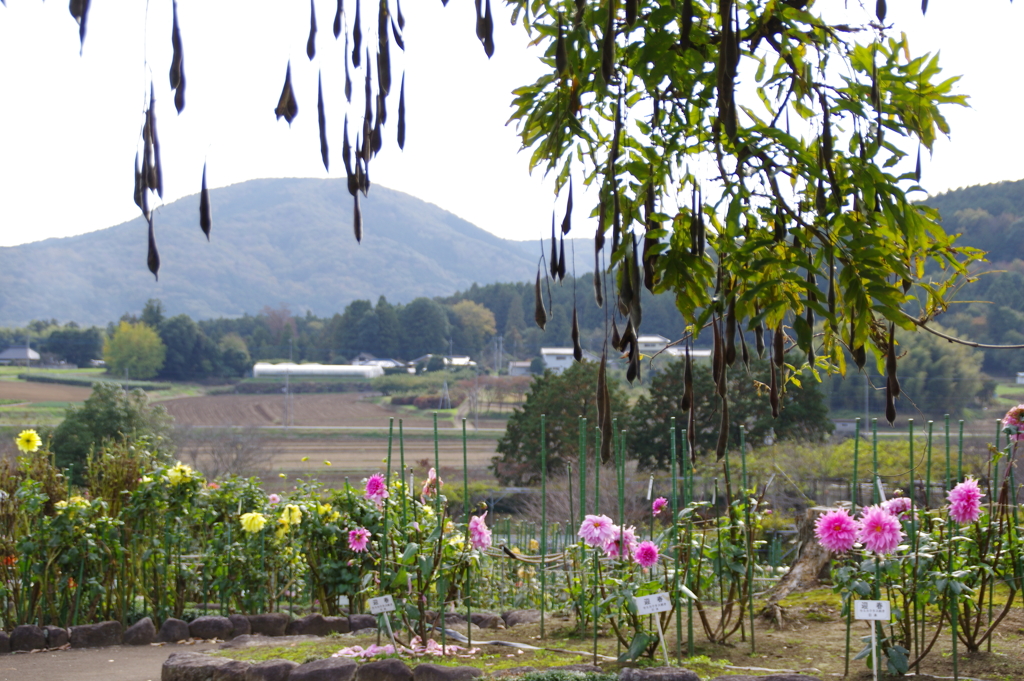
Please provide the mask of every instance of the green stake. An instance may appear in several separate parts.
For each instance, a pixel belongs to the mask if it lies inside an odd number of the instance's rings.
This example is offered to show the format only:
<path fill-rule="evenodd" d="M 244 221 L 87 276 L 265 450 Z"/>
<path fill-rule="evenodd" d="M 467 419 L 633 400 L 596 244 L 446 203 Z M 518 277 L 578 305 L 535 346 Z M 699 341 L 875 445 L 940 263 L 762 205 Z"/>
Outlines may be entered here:
<path fill-rule="evenodd" d="M 931 489 L 932 450 L 932 442 L 934 421 L 930 420 L 927 423 L 926 461 L 926 501 L 925 505 L 926 509 L 930 509 Z"/>
<path fill-rule="evenodd" d="M 753 530 L 751 522 L 751 498 L 747 476 L 745 438 L 745 427 L 741 424 L 739 428 L 741 455 L 742 479 L 746 525 L 747 547 L 747 589 L 749 604 L 750 632 L 751 642 L 751 654 L 756 653 L 756 645 L 754 627 L 755 622 L 753 590 L 753 565 L 754 561 L 753 550 Z"/>
<path fill-rule="evenodd" d="M 466 525 L 465 537 L 469 538 L 470 505 L 468 485 L 468 463 L 467 440 L 467 421 L 463 417 L 462 424 L 463 458 L 464 486 L 464 517 Z M 465 601 L 467 613 L 467 647 L 472 649 L 472 571 L 471 573 L 472 564 L 467 564 L 466 593 Z"/>
<path fill-rule="evenodd" d="M 871 485 L 872 489 L 872 504 L 877 504 L 880 502 L 878 484 L 878 470 L 877 425 L 877 418 L 872 418 L 872 442 L 873 464 Z"/>
<path fill-rule="evenodd" d="M 860 432 L 860 418 L 858 417 L 855 421 L 856 435 L 854 445 L 853 474 L 851 485 L 851 513 L 856 514 L 857 505 L 859 493 L 858 472 L 859 450 L 859 444 L 861 439 Z"/>
<path fill-rule="evenodd" d="M 963 449 L 964 441 L 963 443 L 964 431 L 964 420 L 960 419 L 958 423 L 958 451 L 957 474 L 957 482 L 961 481 L 963 478 Z"/>
<path fill-rule="evenodd" d="M 407 488 L 408 484 L 406 477 L 407 472 L 405 467 L 404 446 L 403 419 L 399 418 L 399 425 L 400 472 L 400 477 L 402 484 L 402 516 L 403 528 L 407 523 L 407 500 L 411 491 Z"/>
<path fill-rule="evenodd" d="M 584 416 L 579 418 L 579 450 L 578 463 L 580 479 L 579 483 L 580 487 L 579 495 L 580 499 L 580 521 L 582 522 L 586 514 L 586 472 L 587 462 L 586 439 L 587 420 Z"/>
<path fill-rule="evenodd" d="M 547 543 L 547 531 L 546 512 L 547 508 L 546 481 L 547 470 L 546 461 L 547 456 L 546 439 L 546 415 L 541 414 L 541 468 L 542 490 L 542 510 L 541 537 L 540 547 L 542 556 L 539 564 L 541 585 L 540 604 L 540 638 L 545 639 L 545 612 L 546 590 L 546 565 Z"/>
<path fill-rule="evenodd" d="M 439 441 L 438 438 L 438 415 L 436 411 L 433 414 L 433 430 L 435 461 L 435 468 L 439 481 L 435 490 L 435 515 L 438 525 L 438 542 L 444 542 L 443 536 L 444 520 L 442 515 L 440 485 Z M 438 583 L 438 607 L 440 615 L 440 622 L 442 642 L 442 651 L 446 650 L 445 612 L 446 606 L 445 598 L 446 594 L 442 584 Z"/>
<path fill-rule="evenodd" d="M 952 477 L 951 464 L 951 453 L 950 430 L 950 419 L 949 414 L 944 414 L 944 433 L 945 443 L 946 465 L 946 489 L 947 491 L 951 489 L 951 481 Z"/>
<path fill-rule="evenodd" d="M 680 566 L 680 550 L 678 534 L 678 518 L 679 512 L 678 499 L 677 460 L 676 433 L 676 417 L 670 417 L 670 437 L 671 475 L 672 479 L 671 490 L 672 516 L 672 542 L 674 557 L 674 572 L 673 579 L 674 607 L 676 627 L 676 655 L 680 666 L 682 662 L 682 631 L 679 574 Z"/>

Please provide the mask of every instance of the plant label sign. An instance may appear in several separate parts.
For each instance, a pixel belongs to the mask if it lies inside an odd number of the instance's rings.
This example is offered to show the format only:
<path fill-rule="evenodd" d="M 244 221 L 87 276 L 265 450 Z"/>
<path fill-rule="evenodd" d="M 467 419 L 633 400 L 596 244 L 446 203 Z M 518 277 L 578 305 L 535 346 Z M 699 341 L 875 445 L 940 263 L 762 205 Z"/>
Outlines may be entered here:
<path fill-rule="evenodd" d="M 663 592 L 635 598 L 638 613 L 642 615 L 652 614 L 671 610 L 672 606 L 672 601 L 668 593 Z"/>
<path fill-rule="evenodd" d="M 395 611 L 396 607 L 392 596 L 388 595 L 369 599 L 370 612 L 375 615 Z"/>
<path fill-rule="evenodd" d="M 873 601 L 875 600 L 854 600 L 854 617 L 858 620 L 872 620 L 889 621 L 891 618 L 890 602 L 885 600 Z"/>

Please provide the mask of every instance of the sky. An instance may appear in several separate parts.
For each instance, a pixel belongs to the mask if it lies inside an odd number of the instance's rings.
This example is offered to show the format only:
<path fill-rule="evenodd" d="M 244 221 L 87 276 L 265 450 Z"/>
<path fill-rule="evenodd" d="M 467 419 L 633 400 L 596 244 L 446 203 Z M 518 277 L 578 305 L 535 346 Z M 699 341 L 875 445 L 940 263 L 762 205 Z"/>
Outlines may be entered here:
<path fill-rule="evenodd" d="M 65 3 L 36 0 L 7 0 L 0 19 L 0 247 L 99 230 L 139 216 L 132 197 L 134 160 L 151 78 L 154 83 L 166 203 L 199 191 L 204 160 L 210 188 L 266 177 L 345 177 L 340 155 L 344 110 L 342 44 L 331 35 L 335 2 L 319 0 L 317 54 L 311 63 L 304 54 L 310 19 L 306 0 L 178 0 L 186 80 L 186 105 L 182 115 L 175 114 L 167 75 L 170 62 L 171 0 L 106 0 L 92 3 L 84 49 L 79 56 L 78 28 Z M 403 0 L 409 60 L 392 44 L 395 96 L 403 68 L 406 75 L 407 140 L 404 152 L 395 143 L 397 96 L 390 97 L 384 149 L 370 165 L 372 182 L 427 200 L 499 236 L 512 239 L 535 239 L 548 233 L 555 201 L 553 178 L 528 173 L 528 152 L 522 152 L 514 124 L 508 124 L 513 88 L 533 82 L 544 70 L 522 27 L 509 25 L 510 9 L 494 0 L 496 53 L 489 61 L 475 36 L 472 0 Z M 970 107 L 946 109 L 953 137 L 940 139 L 931 158 L 923 158 L 922 185 L 933 194 L 958 187 L 1023 178 L 1024 136 L 1015 132 L 1022 97 L 1017 82 L 1020 60 L 1016 31 L 1024 24 L 1024 7 L 1005 0 L 971 3 L 932 0 L 925 18 L 916 2 L 890 3 L 888 22 L 908 34 L 912 53 L 940 51 L 944 75 L 963 75 L 956 91 L 970 95 Z M 316 113 L 317 72 L 322 73 L 329 140 L 335 155 L 329 174 L 320 159 Z M 273 115 L 289 60 L 300 113 L 291 126 Z M 361 105 L 353 106 L 353 120 L 361 117 Z M 577 193 L 577 207 L 587 202 Z"/>

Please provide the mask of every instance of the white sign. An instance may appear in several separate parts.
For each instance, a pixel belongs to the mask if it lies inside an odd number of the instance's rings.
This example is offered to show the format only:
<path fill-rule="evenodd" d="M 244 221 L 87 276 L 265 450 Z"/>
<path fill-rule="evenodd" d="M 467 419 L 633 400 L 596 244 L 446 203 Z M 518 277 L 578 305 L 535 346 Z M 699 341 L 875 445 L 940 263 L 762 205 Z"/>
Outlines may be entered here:
<path fill-rule="evenodd" d="M 668 593 L 657 593 L 651 595 L 635 597 L 636 605 L 639 614 L 652 614 L 671 610 L 672 606 L 672 601 Z"/>
<path fill-rule="evenodd" d="M 854 600 L 854 618 L 858 620 L 872 620 L 889 621 L 891 618 L 890 601 Z"/>
<path fill-rule="evenodd" d="M 369 599 L 370 612 L 375 615 L 393 611 L 395 611 L 396 607 L 392 596 L 388 595 Z"/>

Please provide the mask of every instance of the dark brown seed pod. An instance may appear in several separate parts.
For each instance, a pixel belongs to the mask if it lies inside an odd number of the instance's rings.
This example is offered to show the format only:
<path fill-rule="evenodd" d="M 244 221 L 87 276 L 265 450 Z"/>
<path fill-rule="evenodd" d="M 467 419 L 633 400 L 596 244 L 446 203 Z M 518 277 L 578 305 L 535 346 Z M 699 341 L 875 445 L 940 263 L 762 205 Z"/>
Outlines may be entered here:
<path fill-rule="evenodd" d="M 864 345 L 858 345 L 853 350 L 854 359 L 856 364 L 860 370 L 863 370 L 866 363 L 866 353 Z"/>
<path fill-rule="evenodd" d="M 779 325 L 775 330 L 773 334 L 773 360 L 776 366 L 780 368 L 784 365 L 785 341 L 785 336 L 781 321 Z"/>
<path fill-rule="evenodd" d="M 174 102 L 176 111 L 180 114 L 183 111 L 185 104 L 186 78 L 182 58 L 182 62 L 178 87 L 175 89 Z"/>
<path fill-rule="evenodd" d="M 558 243 L 556 238 L 555 217 L 554 211 L 552 214 L 550 251 L 549 268 L 549 272 L 552 279 L 557 279 L 559 270 L 559 260 Z"/>
<path fill-rule="evenodd" d="M 614 317 L 613 315 L 612 322 L 612 332 L 611 341 L 612 347 L 616 349 L 621 351 L 620 348 L 622 344 L 621 336 Z"/>
<path fill-rule="evenodd" d="M 687 443 L 691 465 L 695 463 L 697 454 L 696 447 L 696 405 L 692 401 L 687 417 L 687 431 L 686 435 Z"/>
<path fill-rule="evenodd" d="M 342 20 L 344 0 L 337 0 L 337 6 L 333 24 L 333 34 L 336 39 L 340 36 L 342 25 Z"/>
<path fill-rule="evenodd" d="M 750 357 L 746 340 L 745 339 L 745 334 L 741 332 L 739 335 L 741 348 L 741 359 L 748 373 L 750 370 Z"/>
<path fill-rule="evenodd" d="M 558 272 L 558 278 L 560 282 L 563 281 L 566 275 L 566 262 L 564 244 L 564 235 L 559 237 L 559 249 Z"/>
<path fill-rule="evenodd" d="M 352 151 L 349 139 L 347 113 L 344 120 L 343 146 L 342 150 L 343 160 L 346 171 L 348 190 L 353 197 L 358 191 L 358 181 L 355 172 L 353 171 L 351 157 Z"/>
<path fill-rule="evenodd" d="M 354 198 L 354 212 L 353 223 L 354 233 L 357 243 L 360 243 L 363 235 L 363 221 L 359 195 L 357 192 Z"/>
<path fill-rule="evenodd" d="M 895 405 L 895 400 L 891 392 L 887 386 L 886 393 L 886 402 L 885 413 L 886 419 L 890 426 L 894 425 L 895 420 L 897 415 Z"/>
<path fill-rule="evenodd" d="M 819 178 L 815 192 L 815 208 L 819 215 L 825 215 L 827 207 L 827 202 L 822 180 Z"/>
<path fill-rule="evenodd" d="M 389 41 L 387 3 L 381 2 L 379 6 L 377 65 L 379 88 L 381 94 L 385 96 L 390 93 L 391 81 L 390 54 Z"/>
<path fill-rule="evenodd" d="M 329 151 L 326 132 L 326 122 L 322 89 L 322 77 L 318 72 L 318 120 L 320 147 L 322 159 L 326 170 L 329 172 Z"/>
<path fill-rule="evenodd" d="M 606 85 L 611 83 L 614 72 L 615 50 L 615 14 L 616 0 L 609 0 L 605 29 L 602 45 L 602 54 L 601 69 L 602 77 Z"/>
<path fill-rule="evenodd" d="M 573 188 L 572 179 L 570 175 L 567 203 L 565 215 L 561 224 L 561 231 L 563 235 L 569 233 L 571 229 L 571 222 L 573 207 Z"/>
<path fill-rule="evenodd" d="M 774 243 L 782 243 L 785 239 L 787 235 L 787 230 L 784 216 L 780 208 L 776 214 L 774 222 Z"/>
<path fill-rule="evenodd" d="M 200 197 L 200 226 L 209 241 L 212 224 L 212 214 L 209 193 L 207 186 L 207 180 L 206 175 L 207 165 L 204 161 Z"/>
<path fill-rule="evenodd" d="M 566 75 L 568 68 L 568 58 L 561 13 L 559 13 L 558 30 L 556 45 L 555 59 L 556 73 L 560 76 Z"/>
<path fill-rule="evenodd" d="M 356 5 L 352 35 L 353 42 L 352 57 L 352 63 L 357 69 L 360 65 L 361 55 L 362 34 L 361 27 L 361 5 L 360 0 L 356 0 Z"/>
<path fill-rule="evenodd" d="M 160 152 L 160 145 L 156 125 L 155 106 L 154 87 L 151 81 L 150 106 L 147 115 L 153 151 L 152 187 L 162 199 L 162 168 Z"/>
<path fill-rule="evenodd" d="M 638 11 L 638 0 L 625 0 L 625 22 L 631 27 L 635 25 Z"/>
<path fill-rule="evenodd" d="M 639 372 L 639 364 L 633 357 L 631 352 L 627 367 L 626 378 L 631 385 L 638 378 Z"/>
<path fill-rule="evenodd" d="M 172 1 L 172 57 L 169 75 L 171 89 L 176 90 L 181 82 L 182 52 L 182 48 L 177 13 L 176 0 Z"/>
<path fill-rule="evenodd" d="M 921 149 L 920 144 L 917 152 L 917 156 L 915 170 L 915 181 L 920 183 L 921 179 Z"/>
<path fill-rule="evenodd" d="M 69 6 L 70 12 L 79 24 L 80 48 L 80 55 L 84 46 L 84 39 L 86 32 L 87 17 L 90 6 L 90 0 L 71 0 Z"/>
<path fill-rule="evenodd" d="M 604 405 L 603 414 L 601 421 L 601 430 L 602 434 L 601 443 L 601 459 L 603 464 L 607 464 L 612 459 L 613 429 L 613 422 L 611 414 L 610 395 L 607 380 L 607 375 L 606 364 L 607 360 L 606 355 L 603 355 L 598 377 L 598 386 L 602 396 L 601 399 Z"/>
<path fill-rule="evenodd" d="M 773 418 L 778 418 L 780 414 L 780 403 L 778 383 L 778 376 L 776 367 L 774 363 L 770 363 L 770 374 L 769 397 Z"/>
<path fill-rule="evenodd" d="M 755 340 L 755 347 L 758 357 L 763 359 L 765 353 L 764 330 L 763 322 L 758 322 L 754 328 Z"/>
<path fill-rule="evenodd" d="M 158 281 L 158 272 L 160 265 L 160 260 L 155 240 L 153 218 L 150 214 L 147 219 L 148 225 L 148 243 L 147 264 L 148 268 L 154 276 Z"/>
<path fill-rule="evenodd" d="M 489 59 L 493 56 L 495 48 L 493 37 L 493 16 L 491 12 L 490 0 L 485 0 L 484 25 L 484 37 L 482 41 L 485 53 Z"/>
<path fill-rule="evenodd" d="M 876 0 L 876 16 L 879 22 L 884 22 L 886 17 L 887 11 L 887 7 L 886 0 Z"/>
<path fill-rule="evenodd" d="M 636 258 L 638 254 L 636 238 L 635 234 L 631 234 L 632 242 L 632 247 L 629 256 L 629 274 L 631 278 L 632 299 L 629 305 L 629 315 L 634 328 L 639 329 L 641 325 L 642 319 L 641 290 L 642 292 L 642 273 L 640 265 L 637 263 Z"/>
<path fill-rule="evenodd" d="M 143 182 L 143 178 L 142 171 L 139 164 L 139 154 L 137 150 L 135 160 L 135 177 L 134 200 L 137 206 L 142 210 L 143 208 L 143 202 L 142 195 L 146 188 Z"/>
<path fill-rule="evenodd" d="M 346 33 L 345 44 L 345 56 L 344 61 L 345 83 L 344 90 L 347 102 L 351 105 L 351 99 L 353 87 L 350 75 L 348 55 L 348 36 Z"/>
<path fill-rule="evenodd" d="M 725 360 L 729 367 L 733 365 L 737 357 L 736 342 L 736 334 L 737 326 L 735 308 L 735 297 L 731 296 L 728 304 L 725 322 Z"/>
<path fill-rule="evenodd" d="M 827 298 L 827 303 L 830 316 L 834 318 L 836 313 L 836 298 L 835 275 L 835 268 L 830 254 L 829 277 L 829 282 Z"/>
<path fill-rule="evenodd" d="M 547 315 L 544 306 L 541 285 L 541 276 L 539 268 L 535 284 L 535 321 L 540 329 L 543 331 L 546 325 L 547 319 Z"/>
<path fill-rule="evenodd" d="M 585 16 L 586 0 L 575 0 L 575 7 L 576 11 L 574 20 L 577 25 L 581 24 Z"/>
<path fill-rule="evenodd" d="M 405 21 L 404 16 L 401 9 L 401 0 L 396 0 L 397 12 L 397 16 L 398 24 L 399 28 L 404 30 L 405 25 Z"/>
<path fill-rule="evenodd" d="M 886 357 L 886 370 L 887 386 L 892 393 L 894 398 L 899 397 L 901 391 L 897 375 L 897 359 L 895 347 L 895 327 L 894 323 L 890 323 L 888 347 Z"/>
<path fill-rule="evenodd" d="M 621 239 L 621 213 L 620 198 L 617 189 L 617 183 L 613 183 L 613 214 L 612 237 L 612 252 L 618 251 L 619 244 Z"/>
<path fill-rule="evenodd" d="M 278 120 L 283 116 L 290 126 L 297 114 L 298 108 L 295 99 L 290 76 L 290 60 L 286 70 L 286 76 L 284 85 L 275 112 Z"/>
<path fill-rule="evenodd" d="M 595 264 L 593 277 L 593 281 L 595 296 L 595 301 L 599 309 L 603 307 L 602 274 L 600 264 L 599 252 L 595 250 Z"/>
<path fill-rule="evenodd" d="M 728 400 L 726 396 L 722 396 L 722 412 L 719 436 L 716 448 L 716 461 L 720 461 L 725 455 L 727 451 L 729 440 L 729 433 L 730 421 Z"/>
<path fill-rule="evenodd" d="M 399 147 L 404 150 L 404 147 L 406 135 L 406 117 L 405 110 L 404 83 L 405 75 L 403 74 L 400 89 L 400 95 L 398 113 L 398 134 L 397 138 Z"/>
<path fill-rule="evenodd" d="M 315 55 L 315 37 L 317 29 L 315 10 L 315 4 L 314 0 L 311 0 L 310 32 L 307 41 L 306 52 L 310 61 L 312 61 Z"/>
<path fill-rule="evenodd" d="M 815 361 L 815 353 L 813 343 L 813 331 L 815 319 L 811 308 L 808 304 L 806 308 L 806 322 L 808 327 L 811 331 L 811 338 L 809 339 L 807 348 L 808 362 L 813 365 Z"/>
<path fill-rule="evenodd" d="M 712 378 L 717 388 L 720 382 L 720 378 L 724 364 L 724 345 L 722 344 L 721 331 L 716 314 L 712 314 L 712 327 L 713 337 L 712 360 Z"/>
<path fill-rule="evenodd" d="M 607 205 L 603 198 L 599 199 L 598 216 L 598 224 L 594 239 L 595 247 L 595 253 L 598 255 L 603 248 L 605 241 L 605 237 L 607 213 Z M 600 270 L 596 267 L 595 272 Z"/>
<path fill-rule="evenodd" d="M 928 7 L 928 0 L 922 0 L 921 6 L 922 14 L 925 15 L 927 11 Z"/>
<path fill-rule="evenodd" d="M 390 23 L 391 23 L 392 34 L 395 42 L 402 51 L 405 51 L 404 39 L 403 38 L 398 27 L 393 18 Z"/>
<path fill-rule="evenodd" d="M 690 37 L 693 20 L 693 5 L 692 0 L 684 0 L 683 2 L 680 23 L 680 48 L 683 52 L 691 47 L 691 41 Z"/>
<path fill-rule="evenodd" d="M 578 321 L 578 314 L 575 305 L 573 309 L 572 319 L 571 336 L 573 344 L 573 354 L 576 362 L 582 362 L 583 357 L 582 348 L 580 342 L 580 333 Z"/>
<path fill-rule="evenodd" d="M 692 360 L 689 341 L 687 340 L 685 351 L 684 378 L 684 389 L 683 396 L 681 400 L 681 410 L 685 412 L 691 410 L 694 400 Z"/>
<path fill-rule="evenodd" d="M 625 329 L 616 348 L 619 352 L 626 352 L 626 349 L 634 344 L 636 339 L 635 329 L 630 321 L 627 320 Z"/>

